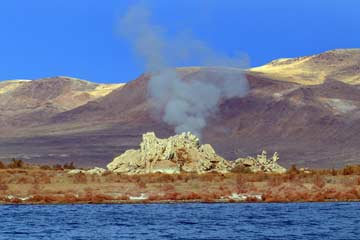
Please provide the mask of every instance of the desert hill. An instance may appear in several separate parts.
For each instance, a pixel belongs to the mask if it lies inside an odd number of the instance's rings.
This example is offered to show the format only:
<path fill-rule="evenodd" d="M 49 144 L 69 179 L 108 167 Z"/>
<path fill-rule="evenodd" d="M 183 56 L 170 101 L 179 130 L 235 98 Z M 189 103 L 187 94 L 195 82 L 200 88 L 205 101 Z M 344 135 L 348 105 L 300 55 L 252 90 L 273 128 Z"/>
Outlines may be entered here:
<path fill-rule="evenodd" d="M 218 112 L 210 118 L 204 132 L 202 141 L 213 145 L 218 153 L 228 159 L 234 159 L 240 156 L 254 155 L 264 149 L 272 152 L 276 151 L 280 153 L 280 162 L 286 166 L 295 163 L 300 166 L 321 167 L 337 167 L 352 163 L 359 163 L 360 155 L 358 148 L 360 141 L 360 93 L 359 84 L 360 49 L 344 49 L 331 51 L 312 56 L 283 60 L 276 60 L 269 64 L 242 72 L 230 68 L 210 67 L 193 67 L 176 69 L 184 81 L 195 81 L 200 76 L 211 81 L 222 81 L 224 76 L 229 74 L 240 79 L 245 73 L 250 89 L 247 96 L 220 100 Z M 19 124 L 9 132 L 3 123 L 15 118 L 10 114 L 5 115 L 0 125 L 6 134 L 0 138 L 0 158 L 20 157 L 35 162 L 66 162 L 73 161 L 77 164 L 89 166 L 98 165 L 102 166 L 127 149 L 136 148 L 143 132 L 154 131 L 160 137 L 168 137 L 174 134 L 173 127 L 162 122 L 160 114 L 153 112 L 148 96 L 147 87 L 150 76 L 145 74 L 121 87 L 116 85 L 99 95 L 93 94 L 99 86 L 88 83 L 79 82 L 70 85 L 71 91 L 63 90 L 63 81 L 57 80 L 41 87 L 45 91 L 28 99 L 33 88 L 28 86 L 29 82 L 19 83 L 7 88 L 15 104 L 0 104 L 4 110 L 7 106 L 16 106 L 13 112 L 20 111 L 20 117 L 25 113 L 26 124 Z M 36 118 L 32 117 L 33 111 L 28 116 L 27 107 L 29 103 L 31 107 L 39 106 L 44 115 L 36 113 Z M 72 101 L 83 94 L 87 97 L 74 103 Z M 3 89 L 0 84 L 0 100 Z M 21 90 L 22 94 L 14 94 Z M 41 102 L 40 106 L 33 103 Z"/>
<path fill-rule="evenodd" d="M 46 78 L 32 81 L 28 80 L 12 80 L 0 82 L 0 109 L 1 113 L 0 117 L 1 121 L 0 127 L 5 131 L 17 127 L 26 127 L 42 122 L 46 119 L 58 113 L 71 110 L 88 102 L 109 94 L 112 91 L 123 86 L 122 84 L 97 84 L 78 79 L 67 77 L 55 77 L 51 78 Z"/>
<path fill-rule="evenodd" d="M 354 85 L 360 84 L 360 49 L 337 49 L 315 55 L 302 57 L 277 59 L 263 66 L 250 69 L 251 73 L 279 80 L 293 82 L 305 85 L 312 85 L 321 84 L 330 79 L 335 80 Z"/>

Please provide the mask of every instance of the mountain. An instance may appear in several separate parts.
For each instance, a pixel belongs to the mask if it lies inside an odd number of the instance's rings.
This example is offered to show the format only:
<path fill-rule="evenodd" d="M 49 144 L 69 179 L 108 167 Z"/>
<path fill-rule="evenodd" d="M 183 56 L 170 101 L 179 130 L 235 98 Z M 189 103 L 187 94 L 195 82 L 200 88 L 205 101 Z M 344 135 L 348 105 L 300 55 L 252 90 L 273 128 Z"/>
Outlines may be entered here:
<path fill-rule="evenodd" d="M 88 102 L 106 95 L 115 89 L 121 88 L 124 84 L 97 84 L 78 79 L 66 77 L 55 77 L 51 78 L 46 78 L 32 81 L 28 80 L 13 80 L 0 82 L 0 109 L 1 113 L 0 118 L 1 123 L 0 128 L 5 132 L 11 130 L 15 127 L 28 127 L 36 124 L 59 113 L 71 110 Z"/>
<path fill-rule="evenodd" d="M 343 82 L 348 84 L 355 85 L 360 84 L 360 49 L 337 49 L 315 55 L 295 58 L 284 58 L 275 60 L 266 65 L 250 69 L 251 72 L 263 76 L 283 81 L 298 83 L 304 85 L 312 85 L 321 84 L 330 79 Z"/>
<path fill-rule="evenodd" d="M 249 69 L 244 72 L 234 71 L 230 68 L 210 67 L 200 67 L 178 68 L 178 72 L 184 81 L 195 81 L 200 76 L 211 81 L 223 81 L 223 76 L 230 74 L 239 79 L 245 75 L 249 82 L 250 90 L 246 96 L 221 100 L 218 111 L 210 118 L 204 132 L 202 141 L 213 145 L 218 153 L 228 159 L 234 159 L 240 156 L 254 155 L 265 149 L 271 152 L 276 151 L 280 153 L 281 164 L 288 166 L 295 163 L 300 166 L 317 167 L 336 167 L 360 162 L 360 151 L 358 147 L 360 143 L 360 89 L 359 84 L 360 68 L 360 49 L 342 49 L 330 51 L 316 55 L 291 59 L 276 60 L 261 67 Z M 101 94 L 71 103 L 74 97 L 85 93 L 90 95 L 99 86 L 78 82 L 70 85 L 72 90 L 59 90 L 66 80 L 52 79 L 54 82 L 40 88 L 35 98 L 31 93 L 33 88 L 24 86 L 47 80 L 41 80 L 0 85 L 0 92 L 7 91 L 11 92 L 12 98 L 13 113 L 19 110 L 20 114 L 7 114 L 0 124 L 0 129 L 4 129 L 4 133 L 0 140 L 0 159 L 7 159 L 11 157 L 21 157 L 33 162 L 65 162 L 72 161 L 81 166 L 104 165 L 125 150 L 138 146 L 142 133 L 154 130 L 159 137 L 167 137 L 175 133 L 173 128 L 161 121 L 161 114 L 154 112 L 148 97 L 147 86 L 150 76 L 144 74 L 123 86 L 114 86 Z M 34 113 L 26 108 L 33 100 L 41 103 L 35 112 L 37 117 L 32 117 Z M 22 120 L 11 129 L 2 123 L 15 117 Z M 22 94 L 14 94 L 18 88 Z M 37 114 L 38 109 L 44 114 Z"/>

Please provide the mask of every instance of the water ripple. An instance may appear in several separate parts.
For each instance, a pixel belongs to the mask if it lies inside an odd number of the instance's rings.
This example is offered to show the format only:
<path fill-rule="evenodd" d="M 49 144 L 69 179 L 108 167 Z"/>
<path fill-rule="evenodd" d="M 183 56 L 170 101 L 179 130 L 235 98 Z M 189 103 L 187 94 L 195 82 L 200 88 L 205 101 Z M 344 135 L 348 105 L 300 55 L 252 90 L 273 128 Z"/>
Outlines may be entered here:
<path fill-rule="evenodd" d="M 288 239 L 325 239 L 329 240 L 338 239 L 360 239 L 360 203 L 304 203 L 282 204 L 197 204 L 192 204 L 105 205 L 0 205 L 0 220 L 2 224 L 0 231 L 0 239 L 102 239 L 221 239 Z"/>

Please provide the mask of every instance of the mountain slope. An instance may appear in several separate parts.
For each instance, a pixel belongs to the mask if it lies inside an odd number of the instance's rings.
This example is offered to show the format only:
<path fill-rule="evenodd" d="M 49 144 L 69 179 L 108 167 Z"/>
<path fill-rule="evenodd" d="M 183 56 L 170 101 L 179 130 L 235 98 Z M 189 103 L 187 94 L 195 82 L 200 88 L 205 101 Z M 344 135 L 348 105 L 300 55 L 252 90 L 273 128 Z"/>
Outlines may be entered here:
<path fill-rule="evenodd" d="M 360 84 L 360 49 L 338 49 L 329 51 L 319 54 L 310 56 L 294 58 L 287 58 L 275 60 L 266 65 L 250 69 L 250 71 L 254 74 L 279 80 L 293 82 L 306 85 L 312 85 L 324 83 L 327 79 L 331 79 L 354 85 Z"/>
<path fill-rule="evenodd" d="M 250 69 L 245 73 L 251 88 L 245 97 L 224 99 L 219 104 L 219 110 L 209 119 L 203 135 L 203 142 L 213 144 L 217 152 L 230 160 L 240 156 L 257 154 L 263 149 L 280 152 L 281 163 L 287 166 L 294 163 L 300 166 L 323 167 L 335 167 L 353 163 L 360 163 L 360 151 L 358 147 L 360 143 L 360 89 L 357 83 L 357 59 L 359 50 L 336 50 L 313 56 L 275 62 L 274 66 Z M 149 76 L 145 74 L 108 94 L 67 110 L 57 112 L 29 127 L 18 128 L 5 138 L 0 138 L 0 158 L 5 159 L 15 155 L 36 162 L 63 162 L 74 161 L 78 165 L 89 166 L 106 164 L 115 156 L 127 149 L 136 147 L 139 143 L 141 134 L 147 131 L 155 131 L 159 137 L 168 137 L 174 133 L 173 128 L 161 121 L 161 113 L 154 112 L 147 91 Z M 210 81 L 223 81 L 223 75 L 230 74 L 239 80 L 244 76 L 240 71 L 237 75 L 227 68 L 192 67 L 176 69 L 185 81 L 196 81 L 200 75 Z M 314 74 L 303 79 L 304 73 L 313 72 Z"/>
<path fill-rule="evenodd" d="M 110 85 L 93 83 L 73 78 L 65 77 L 55 77 L 53 78 L 46 78 L 32 81 L 26 80 L 19 80 L 0 82 L 0 109 L 1 113 L 0 118 L 1 121 L 0 128 L 6 126 L 6 128 L 33 125 L 43 121 L 55 114 L 73 109 L 96 99 L 106 95 L 115 89 L 122 87 L 122 84 L 116 84 Z"/>

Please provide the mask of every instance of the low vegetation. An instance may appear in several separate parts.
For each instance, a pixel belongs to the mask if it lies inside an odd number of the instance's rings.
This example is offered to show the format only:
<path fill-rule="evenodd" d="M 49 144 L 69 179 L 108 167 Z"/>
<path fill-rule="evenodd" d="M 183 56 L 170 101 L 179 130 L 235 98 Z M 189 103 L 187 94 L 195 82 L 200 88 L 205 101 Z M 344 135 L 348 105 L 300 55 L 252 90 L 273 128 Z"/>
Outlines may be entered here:
<path fill-rule="evenodd" d="M 199 174 L 191 173 L 171 174 L 160 174 L 126 175 L 107 172 L 101 175 L 80 173 L 74 174 L 69 174 L 67 169 L 75 168 L 74 164 L 70 164 L 50 166 L 34 166 L 27 164 L 23 161 L 14 159 L 8 164 L 0 163 L 0 202 L 5 203 L 104 203 L 151 202 L 176 202 L 181 201 L 224 202 L 251 201 L 272 202 L 337 201 L 358 201 L 360 197 L 360 165 L 352 166 L 347 166 L 341 169 L 331 169 L 311 170 L 299 169 L 295 166 L 291 167 L 286 173 L 282 174 L 248 173 L 245 169 L 239 169 L 235 172 L 224 174 L 215 173 Z"/>

